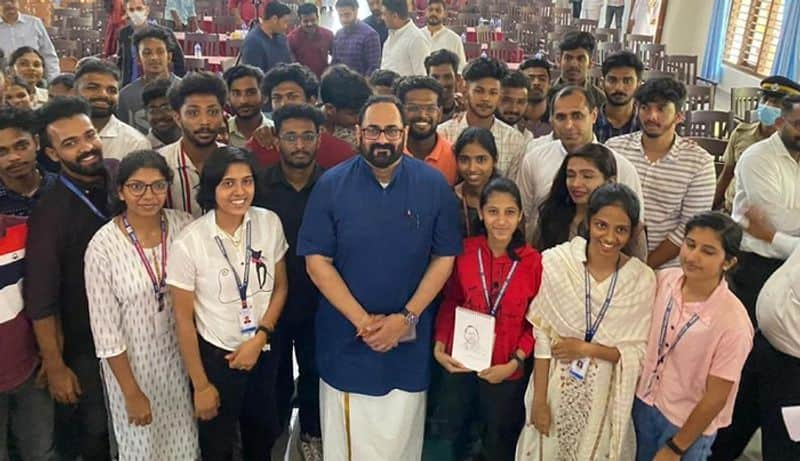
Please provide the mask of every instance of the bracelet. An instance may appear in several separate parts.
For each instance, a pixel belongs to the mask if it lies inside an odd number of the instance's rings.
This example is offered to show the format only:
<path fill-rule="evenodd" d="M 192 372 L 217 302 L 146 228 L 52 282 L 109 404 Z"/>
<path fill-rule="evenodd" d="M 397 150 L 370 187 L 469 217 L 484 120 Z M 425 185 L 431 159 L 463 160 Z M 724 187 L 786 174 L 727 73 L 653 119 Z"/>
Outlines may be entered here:
<path fill-rule="evenodd" d="M 524 371 L 525 362 L 525 358 L 520 358 L 515 352 L 511 354 L 510 358 L 516 361 L 517 363 L 517 369 L 520 371 Z"/>
<path fill-rule="evenodd" d="M 672 437 L 665 442 L 666 446 L 677 455 L 681 456 L 685 455 L 686 451 L 687 450 L 683 450 L 675 444 L 675 443 Z"/>
<path fill-rule="evenodd" d="M 255 334 L 258 334 L 258 332 L 262 331 L 265 333 L 266 339 L 266 343 L 269 344 L 272 336 L 274 332 L 274 329 L 268 327 L 263 325 L 259 325 L 256 330 Z"/>

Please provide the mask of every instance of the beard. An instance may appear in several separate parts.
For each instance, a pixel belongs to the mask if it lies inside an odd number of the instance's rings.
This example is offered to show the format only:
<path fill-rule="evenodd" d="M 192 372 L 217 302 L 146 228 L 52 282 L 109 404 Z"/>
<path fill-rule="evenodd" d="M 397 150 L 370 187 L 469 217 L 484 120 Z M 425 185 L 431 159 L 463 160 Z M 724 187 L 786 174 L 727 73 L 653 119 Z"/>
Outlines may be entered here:
<path fill-rule="evenodd" d="M 436 26 L 442 24 L 442 19 L 434 16 L 428 16 L 427 19 L 427 24 Z"/>
<path fill-rule="evenodd" d="M 103 99 L 97 99 L 88 101 L 92 104 L 96 102 L 100 102 L 107 103 L 109 107 L 97 107 L 91 104 L 91 118 L 105 118 L 109 117 L 114 113 L 115 109 L 115 105 L 110 101 Z"/>
<path fill-rule="evenodd" d="M 401 157 L 404 147 L 402 141 L 399 146 L 392 144 L 373 144 L 366 149 L 362 144 L 361 149 L 361 154 L 369 164 L 376 168 L 384 169 L 390 166 L 396 162 Z M 386 151 L 380 153 L 377 151 Z"/>
<path fill-rule="evenodd" d="M 628 104 L 631 100 L 633 96 L 623 93 L 613 93 L 609 95 L 608 94 L 607 99 L 608 103 L 615 106 L 624 106 Z"/>
<path fill-rule="evenodd" d="M 183 137 L 193 144 L 198 147 L 207 147 L 214 144 L 216 141 L 217 131 L 209 129 L 202 129 L 194 131 L 189 130 L 183 125 L 182 128 Z M 208 134 L 212 135 L 209 141 L 205 141 L 201 140 L 196 136 L 198 134 Z"/>
<path fill-rule="evenodd" d="M 237 118 L 245 120 L 249 120 L 261 114 L 259 106 L 245 105 L 231 108 Z"/>
<path fill-rule="evenodd" d="M 511 113 L 501 114 L 499 110 L 495 114 L 496 117 L 508 125 L 513 126 L 517 124 L 522 118 L 522 114 L 515 113 Z"/>
<path fill-rule="evenodd" d="M 422 140 L 427 139 L 432 136 L 436 134 L 436 125 L 432 119 L 419 117 L 409 121 L 409 136 L 416 140 Z M 429 128 L 425 131 L 417 131 L 414 125 L 421 122 L 429 124 Z"/>
<path fill-rule="evenodd" d="M 791 152 L 796 152 L 800 151 L 800 136 L 791 135 L 785 127 L 780 133 L 780 137 L 784 144 L 787 150 Z"/>
<path fill-rule="evenodd" d="M 79 175 L 93 177 L 101 176 L 105 174 L 105 166 L 103 162 L 103 156 L 102 149 L 96 148 L 90 151 L 81 154 L 73 161 L 69 161 L 62 159 L 60 161 L 63 167 L 72 172 Z M 94 163 L 90 165 L 84 165 L 80 162 L 92 156 L 97 156 L 98 160 Z"/>
<path fill-rule="evenodd" d="M 287 153 L 281 152 L 281 158 L 286 165 L 292 168 L 299 169 L 303 169 L 311 165 L 315 160 L 315 152 L 304 149 L 298 149 Z M 301 153 L 305 154 L 305 158 L 297 158 L 296 154 Z"/>

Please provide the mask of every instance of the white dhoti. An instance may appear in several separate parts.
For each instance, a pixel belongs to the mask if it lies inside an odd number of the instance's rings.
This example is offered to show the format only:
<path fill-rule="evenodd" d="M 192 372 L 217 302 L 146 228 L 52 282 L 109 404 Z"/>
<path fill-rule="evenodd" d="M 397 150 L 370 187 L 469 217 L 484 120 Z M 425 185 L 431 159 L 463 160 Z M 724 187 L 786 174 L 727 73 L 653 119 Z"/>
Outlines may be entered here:
<path fill-rule="evenodd" d="M 408 392 L 396 389 L 383 396 L 373 396 L 343 392 L 334 388 L 320 379 L 320 413 L 324 456 L 326 461 L 418 461 L 421 457 L 424 433 L 426 392 Z"/>

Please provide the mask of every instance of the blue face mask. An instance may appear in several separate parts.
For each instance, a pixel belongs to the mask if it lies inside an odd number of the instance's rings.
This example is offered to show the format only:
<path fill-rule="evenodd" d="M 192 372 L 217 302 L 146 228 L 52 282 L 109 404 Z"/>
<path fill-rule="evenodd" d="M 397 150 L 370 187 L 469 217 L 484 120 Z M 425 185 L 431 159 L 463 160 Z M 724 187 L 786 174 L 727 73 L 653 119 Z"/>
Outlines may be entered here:
<path fill-rule="evenodd" d="M 766 105 L 760 105 L 757 110 L 758 118 L 761 124 L 765 126 L 770 127 L 774 125 L 776 121 L 781 115 L 781 110 L 782 109 Z"/>

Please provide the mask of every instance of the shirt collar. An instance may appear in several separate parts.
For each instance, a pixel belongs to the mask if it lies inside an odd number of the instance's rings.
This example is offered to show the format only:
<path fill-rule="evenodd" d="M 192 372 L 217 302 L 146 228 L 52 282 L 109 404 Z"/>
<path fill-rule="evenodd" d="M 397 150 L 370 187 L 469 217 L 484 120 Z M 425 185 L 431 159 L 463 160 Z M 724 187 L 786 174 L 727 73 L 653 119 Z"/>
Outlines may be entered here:
<path fill-rule="evenodd" d="M 681 288 L 685 279 L 684 274 L 673 281 L 669 288 L 670 292 L 670 296 L 676 305 L 672 307 L 682 306 L 687 312 L 696 313 L 701 321 L 707 325 L 711 323 L 716 306 L 725 304 L 723 299 L 728 291 L 728 285 L 724 277 L 708 298 L 704 301 L 699 302 L 683 303 Z"/>
<path fill-rule="evenodd" d="M 120 126 L 122 122 L 117 119 L 115 115 L 112 114 L 103 129 L 98 133 L 101 138 L 116 138 L 119 134 Z"/>
<path fill-rule="evenodd" d="M 774 150 L 778 156 L 784 156 L 790 159 L 794 162 L 795 160 L 789 152 L 780 136 L 780 131 L 777 131 L 769 137 L 769 142 L 772 143 Z"/>
<path fill-rule="evenodd" d="M 294 190 L 294 187 L 287 181 L 280 163 L 278 163 L 264 170 L 264 179 L 267 185 L 274 185 L 281 184 Z M 303 189 L 304 190 L 313 186 L 322 174 L 324 171 L 320 165 L 315 162 L 315 167 L 309 182 Z"/>
<path fill-rule="evenodd" d="M 438 161 L 442 153 L 448 146 L 448 144 L 444 137 L 439 135 L 438 133 L 435 133 L 436 138 L 436 142 L 430 153 L 425 157 L 425 160 L 430 159 L 434 161 Z M 404 151 L 405 154 L 413 157 L 413 154 L 408 148 L 407 142 Z"/>
<path fill-rule="evenodd" d="M 27 22 L 27 18 L 26 20 L 27 15 L 20 12 L 18 14 L 18 18 L 17 23 L 23 23 Z M 0 24 L 8 24 L 1 16 L 0 18 Z"/>
<path fill-rule="evenodd" d="M 239 131 L 236 121 L 237 117 L 235 116 L 228 119 L 228 128 L 230 136 L 236 135 L 242 138 L 245 136 Z M 259 128 L 266 126 L 270 126 L 270 123 L 266 116 L 265 117 L 262 112 L 261 116 L 262 118 Z"/>
<path fill-rule="evenodd" d="M 407 31 L 412 27 L 416 28 L 416 26 L 413 21 L 409 19 L 407 23 L 405 25 L 398 29 L 390 29 L 389 32 L 392 35 L 396 35 L 403 34 Z"/>
<path fill-rule="evenodd" d="M 569 154 L 563 143 L 561 140 L 554 139 L 553 143 L 556 144 L 562 153 L 564 157 Z M 591 144 L 600 144 L 595 134 L 593 132 Z M 552 137 L 552 132 L 550 136 Z"/>

